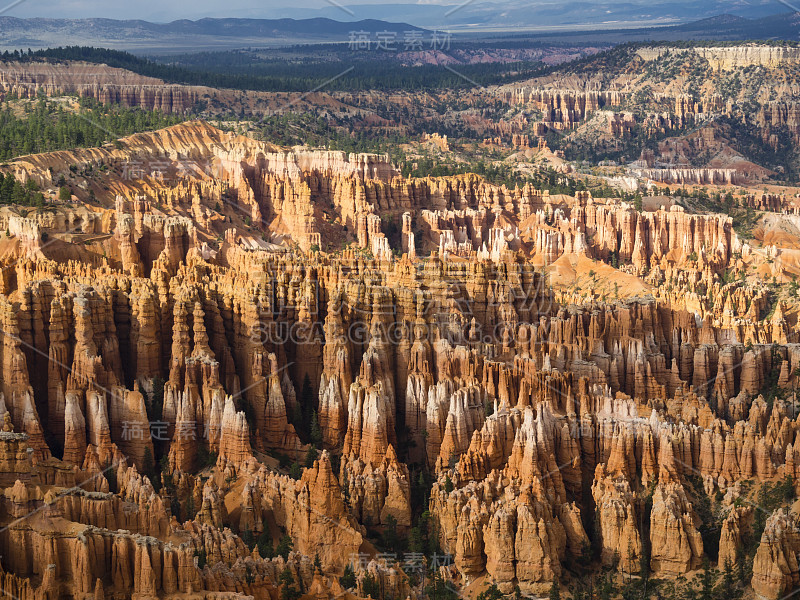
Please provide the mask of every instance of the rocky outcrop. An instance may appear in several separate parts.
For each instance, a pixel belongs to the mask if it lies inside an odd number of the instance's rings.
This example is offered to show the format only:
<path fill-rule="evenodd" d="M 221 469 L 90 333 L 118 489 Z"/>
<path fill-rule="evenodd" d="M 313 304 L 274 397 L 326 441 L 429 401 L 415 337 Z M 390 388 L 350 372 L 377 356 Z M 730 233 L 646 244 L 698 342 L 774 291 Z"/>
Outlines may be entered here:
<path fill-rule="evenodd" d="M 682 486 L 669 483 L 657 485 L 654 493 L 650 527 L 651 567 L 654 572 L 669 575 L 679 575 L 698 568 L 702 561 L 703 551 L 703 543 L 696 525 L 691 505 Z"/>
<path fill-rule="evenodd" d="M 93 99 L 102 104 L 121 104 L 128 107 L 137 107 L 149 110 L 157 110 L 167 113 L 173 112 L 182 113 L 190 110 L 200 97 L 198 89 L 184 86 L 168 85 L 158 79 L 137 75 L 131 72 L 106 66 L 78 62 L 65 65 L 57 65 L 53 63 L 32 61 L 23 63 L 6 62 L 0 72 L 0 92 L 24 98 L 35 98 L 42 94 L 49 96 L 70 94 Z"/>
<path fill-rule="evenodd" d="M 250 438 L 245 413 L 236 411 L 232 398 L 228 396 L 226 400 L 221 426 L 219 448 L 219 462 L 239 469 L 251 455 Z"/>
<path fill-rule="evenodd" d="M 592 490 L 599 519 L 602 547 L 601 555 L 604 565 L 615 566 L 625 572 L 633 572 L 637 567 L 642 551 L 641 540 L 633 494 L 627 481 L 623 478 L 615 481 L 607 476 L 604 465 L 598 465 Z"/>
<path fill-rule="evenodd" d="M 800 573 L 798 566 L 797 554 L 800 549 L 800 531 L 797 526 L 796 517 L 781 509 L 768 517 L 753 563 L 753 577 L 751 583 L 754 591 L 762 597 L 772 599 L 777 598 L 800 584 Z"/>
<path fill-rule="evenodd" d="M 749 507 L 733 507 L 722 524 L 719 547 L 718 563 L 723 569 L 728 565 L 735 567 L 741 559 L 739 552 L 752 532 L 753 518 L 753 509 Z"/>
<path fill-rule="evenodd" d="M 727 216 L 688 213 L 679 207 L 641 212 L 627 202 L 492 185 L 478 176 L 404 179 L 380 156 L 282 149 L 196 123 L 123 139 L 115 147 L 24 157 L 6 168 L 49 183 L 62 166 L 106 163 L 112 171 L 124 158 L 176 161 L 178 154 L 212 162 L 214 177 L 200 170 L 173 185 L 152 177 L 113 186 L 114 199 L 93 211 L 61 208 L 25 217 L 4 255 L 0 309 L 0 386 L 4 431 L 0 432 L 0 552 L 5 584 L 25 595 L 244 594 L 270 599 L 292 580 L 321 596 L 340 593 L 334 580 L 357 553 L 372 552 L 371 536 L 418 535 L 454 558 L 442 575 L 459 585 L 495 581 L 504 593 L 542 594 L 566 575 L 565 566 L 590 556 L 589 532 L 602 564 L 629 574 L 649 567 L 658 578 L 678 578 L 702 566 L 706 501 L 723 515 L 719 561 L 736 563 L 736 548 L 754 532 L 755 518 L 737 498 L 745 486 L 800 478 L 799 427 L 791 398 L 800 365 L 795 306 L 759 280 L 780 255 L 777 248 L 754 249 L 739 241 Z M 763 596 L 785 593 L 798 583 L 792 566 L 794 519 L 783 511 L 770 520 L 753 566 L 753 589 Z M 584 265 L 603 270 L 653 294 L 609 302 L 596 292 L 549 284 Z M 376 581 L 404 597 L 413 593 L 404 567 L 368 557 L 357 569 L 357 589 Z M 79 222 L 99 238 L 86 245 L 67 242 L 66 226 Z M 288 558 L 264 559 L 286 532 L 294 547 Z M 59 238 L 58 252 L 34 240 L 37 229 Z M 597 97 L 587 92 L 574 111 L 596 110 Z M 327 248 L 346 239 L 353 248 Z"/>

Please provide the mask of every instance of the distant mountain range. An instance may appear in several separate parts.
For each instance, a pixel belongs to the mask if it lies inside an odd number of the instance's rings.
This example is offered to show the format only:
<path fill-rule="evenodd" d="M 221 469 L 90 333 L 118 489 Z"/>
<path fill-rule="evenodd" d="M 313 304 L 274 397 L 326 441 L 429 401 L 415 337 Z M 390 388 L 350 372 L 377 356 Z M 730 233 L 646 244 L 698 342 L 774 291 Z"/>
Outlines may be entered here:
<path fill-rule="evenodd" d="M 90 19 L 49 19 L 39 18 L 23 19 L 2 16 L 0 20 L 0 49 L 6 50 L 77 45 L 89 45 L 145 53 L 160 52 L 164 53 L 203 50 L 220 50 L 253 46 L 285 45 L 296 43 L 347 42 L 352 31 L 381 32 L 388 31 L 403 35 L 408 31 L 425 31 L 407 23 L 371 19 L 339 21 L 324 17 L 297 19 L 206 18 L 198 20 L 180 20 L 162 24 L 139 20 Z"/>
<path fill-rule="evenodd" d="M 594 30 L 590 31 L 578 30 L 528 34 L 524 37 L 545 43 L 550 42 L 585 44 L 614 44 L 628 42 L 651 41 L 686 41 L 699 40 L 722 41 L 768 40 L 797 42 L 800 29 L 800 13 L 786 13 L 753 19 L 749 19 L 734 15 L 723 14 L 678 25 L 669 26 Z M 505 37 L 518 38 L 519 34 Z"/>
<path fill-rule="evenodd" d="M 800 13 L 794 13 L 770 15 L 762 18 L 754 19 L 748 19 L 728 14 L 721 15 L 665 29 L 659 39 L 704 39 L 729 40 L 786 40 L 797 41 L 800 33 Z M 675 38 L 669 36 L 663 37 L 665 33 L 670 34 L 676 34 Z"/>
<path fill-rule="evenodd" d="M 334 3 L 316 10 L 285 7 L 278 12 L 278 16 L 290 17 L 316 15 L 347 21 L 363 19 L 400 20 L 429 28 L 450 29 L 456 31 L 492 31 L 524 28 L 542 31 L 553 28 L 606 28 L 680 24 L 725 14 L 730 14 L 749 19 L 757 19 L 786 11 L 787 7 L 776 0 L 704 0 L 700 2 L 689 0 L 620 1 L 611 0 L 587 1 L 558 1 L 506 0 L 499 2 L 480 0 L 445 0 L 440 3 L 346 4 L 343 8 Z"/>
<path fill-rule="evenodd" d="M 300 19 L 208 18 L 157 23 L 140 20 L 19 18 L 0 16 L 0 50 L 35 49 L 72 45 L 89 45 L 146 54 L 164 54 L 318 43 L 349 43 L 354 32 L 364 32 L 373 39 L 379 32 L 394 32 L 400 37 L 411 31 L 446 30 L 464 38 L 528 38 L 545 42 L 560 41 L 577 44 L 656 40 L 674 41 L 703 39 L 718 40 L 779 39 L 796 41 L 800 32 L 800 13 L 776 14 L 777 8 L 787 9 L 776 2 L 760 4 L 738 0 L 699 2 L 657 2 L 646 5 L 630 2 L 531 4 L 526 0 L 513 0 L 502 4 L 464 0 L 460 5 L 404 4 L 334 6 L 316 11 L 304 9 L 302 14 L 319 13 L 317 17 Z M 300 11 L 286 8 L 284 12 Z"/>

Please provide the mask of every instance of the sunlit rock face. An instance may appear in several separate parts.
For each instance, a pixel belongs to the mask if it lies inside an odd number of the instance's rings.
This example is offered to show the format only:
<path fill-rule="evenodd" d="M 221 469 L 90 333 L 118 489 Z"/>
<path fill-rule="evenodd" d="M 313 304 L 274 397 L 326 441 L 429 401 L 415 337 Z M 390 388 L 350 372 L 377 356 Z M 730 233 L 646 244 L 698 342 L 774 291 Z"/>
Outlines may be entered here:
<path fill-rule="evenodd" d="M 739 240 L 728 216 L 690 213 L 677 207 L 643 212 L 620 200 L 548 195 L 530 186 L 510 189 L 474 176 L 404 179 L 383 156 L 279 148 L 197 122 L 123 139 L 117 147 L 26 156 L 4 168 L 47 184 L 70 164 L 168 161 L 166 178 L 102 176 L 114 197 L 22 216 L 0 208 L 0 265 L 0 417 L 0 564 L 3 589 L 21 598 L 190 595 L 278 597 L 290 582 L 322 599 L 340 597 L 345 566 L 355 565 L 354 593 L 372 593 L 376 584 L 406 598 L 421 594 L 408 563 L 377 556 L 396 535 L 450 560 L 442 575 L 455 586 L 495 582 L 503 592 L 543 593 L 575 576 L 575 565 L 625 575 L 645 569 L 659 580 L 693 576 L 708 558 L 721 570 L 744 559 L 737 548 L 755 535 L 751 588 L 762 597 L 777 598 L 798 586 L 797 523 L 789 501 L 800 473 L 797 415 L 790 398 L 798 378 L 797 308 L 760 279 L 783 274 L 778 247 L 757 251 Z M 782 495 L 761 520 L 751 505 L 766 482 Z M 173 179 L 178 158 L 189 155 L 198 168 Z M 719 530 L 719 554 L 707 545 L 707 531 Z"/>

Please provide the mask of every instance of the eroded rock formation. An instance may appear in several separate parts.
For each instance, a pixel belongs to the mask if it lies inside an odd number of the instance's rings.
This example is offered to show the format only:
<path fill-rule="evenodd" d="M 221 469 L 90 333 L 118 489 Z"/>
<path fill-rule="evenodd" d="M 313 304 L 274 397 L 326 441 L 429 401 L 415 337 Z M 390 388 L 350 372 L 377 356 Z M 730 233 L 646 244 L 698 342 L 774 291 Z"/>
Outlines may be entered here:
<path fill-rule="evenodd" d="M 485 577 L 506 592 L 545 593 L 555 581 L 573 578 L 575 563 L 630 573 L 647 569 L 660 579 L 693 575 L 709 554 L 702 535 L 720 525 L 718 567 L 741 562 L 739 547 L 760 531 L 751 504 L 763 484 L 791 486 L 800 479 L 800 428 L 793 395 L 800 371 L 796 309 L 762 281 L 780 255 L 778 247 L 756 250 L 738 239 L 727 216 L 689 213 L 677 206 L 645 213 L 619 200 L 553 196 L 534 189 L 493 186 L 475 175 L 407 180 L 380 156 L 282 149 L 195 123 L 121 140 L 119 147 L 26 157 L 7 168 L 48 185 L 66 163 L 190 156 L 217 169 L 213 177 L 200 170 L 178 181 L 148 177 L 118 184 L 102 208 L 68 208 L 22 217 L 0 209 L 16 250 L 1 257 L 0 431 L 0 563 L 3 588 L 24 598 L 235 593 L 274 599 L 291 580 L 322 599 L 342 594 L 337 578 L 356 555 L 367 555 L 355 571 L 358 594 L 379 583 L 398 597 L 418 594 L 405 567 L 376 555 L 374 543 L 396 536 L 420 536 L 423 512 L 431 546 L 454 557 L 443 576 L 463 586 Z M 799 585 L 795 513 L 771 510 L 753 560 L 752 588 L 774 599 Z M 582 262 L 635 280 L 648 294 L 617 300 L 549 282 Z M 63 254 L 69 229 L 79 225 L 95 237 Z M 267 556 L 285 534 L 293 542 L 284 559 Z M 43 231 L 63 245 L 48 246 Z M 384 229 L 390 215 L 401 227 Z M 330 247 L 348 238 L 355 247 Z M 754 273 L 734 281 L 730 272 Z"/>

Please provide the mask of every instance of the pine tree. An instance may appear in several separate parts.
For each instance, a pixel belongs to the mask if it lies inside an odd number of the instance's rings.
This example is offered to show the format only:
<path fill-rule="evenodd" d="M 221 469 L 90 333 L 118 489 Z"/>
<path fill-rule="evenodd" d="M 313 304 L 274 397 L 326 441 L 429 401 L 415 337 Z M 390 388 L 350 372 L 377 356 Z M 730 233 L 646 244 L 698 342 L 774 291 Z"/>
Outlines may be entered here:
<path fill-rule="evenodd" d="M 487 398 L 484 403 L 484 412 L 486 417 L 487 417 L 491 416 L 494 412 L 494 405 L 492 401 L 491 401 Z"/>
<path fill-rule="evenodd" d="M 304 463 L 304 467 L 309 468 L 313 468 L 314 464 L 318 457 L 318 452 L 315 446 L 311 445 L 308 449 L 305 459 Z"/>
<path fill-rule="evenodd" d="M 296 461 L 291 464 L 289 471 L 289 476 L 298 481 L 302 476 L 303 469 L 299 463 Z"/>
<path fill-rule="evenodd" d="M 710 568 L 708 557 L 704 557 L 702 566 L 703 570 L 701 581 L 700 600 L 713 600 L 713 585 L 714 577 Z"/>
<path fill-rule="evenodd" d="M 264 531 L 258 538 L 257 542 L 256 542 L 259 554 L 263 558 L 272 558 L 275 556 L 275 552 L 273 546 L 272 540 L 268 533 Z"/>
<path fill-rule="evenodd" d="M 312 414 L 315 409 L 314 395 L 311 380 L 308 374 L 306 373 L 303 380 L 299 402 L 299 414 L 295 416 L 299 418 L 299 423 L 295 423 L 296 429 L 299 425 L 301 438 L 310 439 L 310 423 Z"/>
<path fill-rule="evenodd" d="M 379 582 L 370 573 L 366 573 L 362 581 L 363 596 L 370 597 L 374 600 L 382 600 L 381 587 Z"/>
<path fill-rule="evenodd" d="M 241 536 L 242 540 L 248 548 L 248 549 L 252 550 L 255 546 L 255 539 L 252 532 L 248 526 L 246 526 L 244 531 Z"/>
<path fill-rule="evenodd" d="M 340 578 L 340 583 L 345 590 L 355 587 L 356 581 L 355 574 L 351 565 L 347 564 L 344 569 L 344 573 Z"/>
<path fill-rule="evenodd" d="M 736 576 L 732 565 L 729 559 L 726 559 L 723 570 L 723 575 L 718 596 L 719 600 L 733 600 L 739 596 L 736 586 Z"/>
<path fill-rule="evenodd" d="M 281 600 L 296 600 L 300 598 L 301 594 L 295 583 L 294 576 L 287 565 L 281 573 L 279 577 L 279 582 L 281 589 L 280 596 Z"/>
<path fill-rule="evenodd" d="M 163 408 L 163 403 L 165 380 L 160 376 L 158 375 L 152 379 L 152 391 L 149 395 L 150 404 L 146 406 L 148 417 L 151 421 L 157 421 L 161 420 Z"/>
<path fill-rule="evenodd" d="M 435 571 L 431 579 L 430 583 L 426 588 L 426 592 L 431 600 L 457 600 L 458 596 L 456 592 L 443 578 L 439 571 Z"/>
<path fill-rule="evenodd" d="M 501 600 L 504 595 L 495 583 L 492 583 L 487 589 L 477 595 L 477 600 Z"/>
<path fill-rule="evenodd" d="M 319 423 L 317 411 L 315 410 L 312 414 L 310 429 L 311 443 L 317 448 L 322 448 L 323 442 L 323 434 Z"/>
<path fill-rule="evenodd" d="M 278 545 L 275 549 L 275 554 L 278 556 L 282 556 L 284 560 L 288 559 L 289 552 L 293 549 L 293 543 L 291 537 L 288 535 L 283 535 L 279 541 Z"/>
<path fill-rule="evenodd" d="M 397 529 L 397 519 L 392 515 L 388 515 L 385 522 L 382 537 L 383 544 L 388 551 L 398 554 L 403 551 L 403 545 Z"/>

